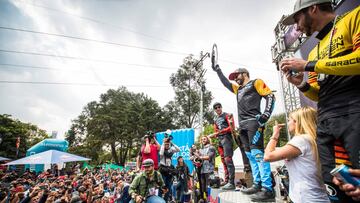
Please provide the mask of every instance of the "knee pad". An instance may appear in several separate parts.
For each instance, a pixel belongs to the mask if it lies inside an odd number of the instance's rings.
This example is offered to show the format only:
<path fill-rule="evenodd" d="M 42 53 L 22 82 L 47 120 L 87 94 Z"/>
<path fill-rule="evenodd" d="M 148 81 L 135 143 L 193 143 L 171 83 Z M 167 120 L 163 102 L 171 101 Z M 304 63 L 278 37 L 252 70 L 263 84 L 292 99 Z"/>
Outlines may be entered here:
<path fill-rule="evenodd" d="M 264 157 L 264 152 L 258 149 L 251 149 L 251 154 L 255 159 L 258 163 L 259 162 L 263 161 Z"/>

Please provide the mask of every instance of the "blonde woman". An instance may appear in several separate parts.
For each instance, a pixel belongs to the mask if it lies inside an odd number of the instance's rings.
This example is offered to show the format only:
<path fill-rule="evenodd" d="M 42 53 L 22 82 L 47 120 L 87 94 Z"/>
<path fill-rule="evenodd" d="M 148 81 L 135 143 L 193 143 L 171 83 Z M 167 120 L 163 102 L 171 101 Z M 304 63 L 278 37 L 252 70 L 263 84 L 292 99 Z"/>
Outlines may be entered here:
<path fill-rule="evenodd" d="M 331 202 L 330 201 L 327 196 L 325 188 L 321 178 L 316 142 L 316 111 L 310 107 L 304 107 L 294 111 L 289 115 L 288 126 L 289 131 L 293 136 L 291 140 L 284 146 L 279 148 L 275 148 L 277 144 L 281 128 L 284 127 L 284 124 L 276 124 L 273 128 L 273 134 L 265 150 L 264 160 L 267 161 L 272 162 L 280 160 L 285 160 L 285 164 L 288 170 L 290 183 L 289 196 L 294 203 L 306 203 L 310 202 L 325 203 Z"/>

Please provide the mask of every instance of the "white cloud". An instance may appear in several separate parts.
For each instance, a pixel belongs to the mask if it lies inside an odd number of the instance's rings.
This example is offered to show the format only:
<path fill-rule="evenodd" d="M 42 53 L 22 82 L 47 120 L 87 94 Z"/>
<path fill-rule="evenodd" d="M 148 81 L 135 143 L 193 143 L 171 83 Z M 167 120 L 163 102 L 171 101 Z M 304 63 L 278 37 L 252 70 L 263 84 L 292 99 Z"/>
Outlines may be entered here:
<path fill-rule="evenodd" d="M 275 67 L 271 62 L 270 46 L 274 43 L 273 28 L 283 14 L 290 12 L 293 2 L 284 0 L 232 1 L 169 1 L 163 0 L 147 1 L 32 1 L 14 0 L 10 2 L 0 0 L 0 8 L 15 6 L 19 10 L 11 9 L 13 15 L 0 11 L 0 17 L 10 16 L 6 24 L 7 26 L 75 36 L 151 48 L 198 54 L 202 51 L 210 51 L 213 42 L 217 42 L 219 49 L 220 58 L 247 65 L 252 78 L 262 78 L 272 88 L 279 90 L 280 86 Z M 134 66 L 122 64 L 64 59 L 60 57 L 43 57 L 0 53 L 0 57 L 9 63 L 39 66 L 46 66 L 63 69 L 57 71 L 26 69 L 1 68 L 0 80 L 64 82 L 136 85 L 144 87 L 128 87 L 132 91 L 145 93 L 163 105 L 174 98 L 174 94 L 169 83 L 169 77 L 182 62 L 184 56 L 150 51 L 65 38 L 0 30 L 0 38 L 4 42 L 0 47 L 6 49 L 37 52 L 129 63 L 144 64 L 169 67 L 173 67 L 173 70 Z M 110 87 L 102 86 L 79 86 L 12 84 L 0 84 L 0 92 L 1 98 L 0 113 L 12 114 L 17 118 L 36 124 L 50 132 L 56 130 L 61 134 L 68 129 L 71 120 L 77 116 L 88 102 L 95 100 Z M 223 87 L 216 75 L 211 69 L 209 59 L 203 64 L 209 69 L 206 75 L 208 88 L 213 92 L 214 100 L 222 102 L 227 112 L 236 112 L 236 101 L 234 96 Z M 239 66 L 221 61 L 223 71 L 226 75 Z M 275 113 L 283 111 L 280 94 L 276 93 L 278 98 Z M 74 14 L 71 15 L 33 5 L 41 5 Z M 98 22 L 82 19 L 74 15 L 97 19 Z M 152 85 L 165 87 L 148 87 Z"/>

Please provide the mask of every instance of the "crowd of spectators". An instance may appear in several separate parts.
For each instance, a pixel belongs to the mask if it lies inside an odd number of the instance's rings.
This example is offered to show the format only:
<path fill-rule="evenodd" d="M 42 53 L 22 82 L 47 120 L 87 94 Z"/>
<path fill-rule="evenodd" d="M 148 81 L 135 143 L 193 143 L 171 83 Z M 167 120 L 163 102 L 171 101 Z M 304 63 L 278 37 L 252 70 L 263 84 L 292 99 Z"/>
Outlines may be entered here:
<path fill-rule="evenodd" d="M 131 201 L 128 192 L 129 186 L 135 175 L 134 170 L 105 170 L 101 168 L 88 169 L 86 168 L 80 172 L 79 167 L 74 167 L 66 171 L 64 170 L 48 170 L 40 173 L 32 172 L 28 170 L 21 174 L 14 171 L 5 171 L 0 174 L 1 183 L 0 188 L 0 203 L 14 203 L 16 202 L 27 203 L 40 202 L 38 203 L 53 202 L 63 203 L 92 202 L 125 203 Z"/>

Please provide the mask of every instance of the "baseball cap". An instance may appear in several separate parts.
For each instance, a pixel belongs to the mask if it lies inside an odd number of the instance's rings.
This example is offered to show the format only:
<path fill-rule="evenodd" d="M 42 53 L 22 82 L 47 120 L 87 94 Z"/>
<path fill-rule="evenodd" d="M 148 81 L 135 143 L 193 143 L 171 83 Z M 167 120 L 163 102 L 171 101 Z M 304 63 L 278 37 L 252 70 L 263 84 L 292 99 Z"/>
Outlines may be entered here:
<path fill-rule="evenodd" d="M 222 107 L 221 103 L 217 102 L 216 101 L 213 105 L 214 110 L 216 106 L 218 106 Z"/>
<path fill-rule="evenodd" d="M 235 78 L 236 78 L 238 74 L 242 73 L 246 73 L 249 74 L 248 70 L 244 68 L 239 68 L 237 69 L 229 75 L 229 79 L 231 80 L 235 80 Z"/>
<path fill-rule="evenodd" d="M 154 161 L 151 159 L 146 159 L 142 162 L 142 166 L 145 166 L 143 167 L 148 166 L 153 166 L 154 165 Z"/>
<path fill-rule="evenodd" d="M 286 17 L 283 21 L 282 24 L 285 25 L 290 25 L 295 24 L 294 15 L 301 10 L 305 8 L 309 7 L 313 5 L 325 3 L 331 3 L 331 0 L 297 0 L 294 6 L 294 12 Z"/>

